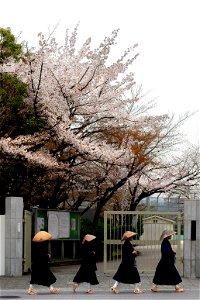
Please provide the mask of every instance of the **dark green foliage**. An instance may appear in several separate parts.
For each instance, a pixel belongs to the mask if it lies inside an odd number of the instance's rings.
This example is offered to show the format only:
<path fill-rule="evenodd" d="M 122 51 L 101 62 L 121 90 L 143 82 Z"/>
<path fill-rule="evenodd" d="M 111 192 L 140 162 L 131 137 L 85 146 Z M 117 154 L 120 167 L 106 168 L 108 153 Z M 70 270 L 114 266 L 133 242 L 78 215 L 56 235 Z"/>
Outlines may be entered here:
<path fill-rule="evenodd" d="M 3 73 L 0 78 L 0 135 L 2 136 L 7 135 L 11 137 L 14 137 L 21 134 L 31 134 L 39 130 L 43 125 L 43 121 L 37 117 L 33 108 L 25 103 L 24 100 L 27 94 L 27 86 L 22 82 L 12 75 L 7 73 Z"/>
<path fill-rule="evenodd" d="M 98 221 L 98 222 L 97 226 L 93 226 L 92 222 L 87 219 L 85 219 L 81 218 L 81 239 L 83 238 L 85 234 L 92 234 L 96 236 L 99 240 L 103 241 L 104 237 L 104 223 L 103 219 L 100 218 Z"/>
<path fill-rule="evenodd" d="M 39 118 L 31 103 L 26 103 L 25 100 L 27 96 L 27 85 L 21 81 L 14 75 L 7 72 L 2 72 L 4 73 L 0 73 L 0 136 L 4 136 L 15 137 L 22 134 L 32 134 L 37 131 L 44 126 L 44 121 Z M 24 56 L 22 49 L 22 45 L 17 43 L 15 38 L 13 34 L 11 33 L 10 28 L 0 28 L 0 64 L 5 64 L 12 56 L 16 61 L 21 58 L 25 63 L 27 62 L 23 60 Z"/>
<path fill-rule="evenodd" d="M 1 75 L 0 82 L 0 94 L 1 104 L 10 106 L 11 111 L 15 112 L 20 109 L 21 109 L 23 102 L 23 100 L 27 93 L 27 89 L 26 84 L 25 84 L 12 75 L 7 73 L 5 73 Z"/>
<path fill-rule="evenodd" d="M 17 43 L 16 42 L 15 36 L 12 34 L 10 28 L 0 28 L 0 64 L 4 63 L 9 57 L 13 57 L 15 60 L 19 60 L 22 52 L 22 45 Z"/>

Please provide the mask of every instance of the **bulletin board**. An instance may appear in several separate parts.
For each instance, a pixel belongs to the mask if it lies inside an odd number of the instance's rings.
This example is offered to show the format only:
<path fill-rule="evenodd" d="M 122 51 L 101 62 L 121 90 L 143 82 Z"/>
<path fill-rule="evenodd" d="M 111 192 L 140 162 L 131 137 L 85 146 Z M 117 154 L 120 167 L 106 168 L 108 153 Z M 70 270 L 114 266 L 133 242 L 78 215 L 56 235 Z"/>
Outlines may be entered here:
<path fill-rule="evenodd" d="M 62 239 L 79 240 L 80 238 L 80 213 L 78 212 L 72 212 L 61 210 L 48 210 L 36 208 L 33 208 L 34 220 L 34 233 L 38 233 L 36 232 L 43 230 L 47 231 L 52 234 L 52 239 Z"/>

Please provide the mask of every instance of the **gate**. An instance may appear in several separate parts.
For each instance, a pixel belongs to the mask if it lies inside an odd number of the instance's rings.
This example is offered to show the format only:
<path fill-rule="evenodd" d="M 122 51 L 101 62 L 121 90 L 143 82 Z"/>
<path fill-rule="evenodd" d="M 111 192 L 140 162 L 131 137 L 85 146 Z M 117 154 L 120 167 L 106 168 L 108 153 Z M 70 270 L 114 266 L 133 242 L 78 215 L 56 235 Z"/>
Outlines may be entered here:
<path fill-rule="evenodd" d="M 24 234 L 23 241 L 24 239 L 23 250 L 23 273 L 29 272 L 31 268 L 31 249 L 32 231 L 32 213 L 29 211 L 25 210 L 24 213 Z"/>
<path fill-rule="evenodd" d="M 163 230 L 167 229 L 176 231 L 176 234 L 170 242 L 174 251 L 176 252 L 176 267 L 181 275 L 183 272 L 183 220 L 181 212 L 143 211 L 104 211 L 104 273 L 115 273 L 121 261 L 121 257 L 122 245 L 121 238 L 124 232 L 128 230 L 133 231 L 138 233 L 132 242 L 136 250 L 140 252 L 136 259 L 138 271 L 141 273 L 153 274 L 154 273 L 161 254 L 160 249 L 160 236 Z"/>

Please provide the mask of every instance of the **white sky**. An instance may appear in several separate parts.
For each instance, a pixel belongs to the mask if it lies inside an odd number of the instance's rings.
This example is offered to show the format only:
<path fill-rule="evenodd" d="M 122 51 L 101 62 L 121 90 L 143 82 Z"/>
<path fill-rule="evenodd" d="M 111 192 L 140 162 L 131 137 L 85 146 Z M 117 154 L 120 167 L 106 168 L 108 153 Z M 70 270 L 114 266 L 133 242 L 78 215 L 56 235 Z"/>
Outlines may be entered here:
<path fill-rule="evenodd" d="M 199 13 L 200 9 L 200 0 L 55 0 L 36 0 L 32 1 L 22 0 L 1 1 L 0 10 L 0 27 L 11 27 L 12 32 L 17 36 L 22 31 L 21 38 L 28 41 L 30 47 L 37 44 L 37 34 L 42 31 L 45 35 L 50 31 L 60 22 L 54 36 L 64 40 L 64 35 L 67 28 L 71 30 L 80 22 L 78 40 L 84 42 L 89 36 L 98 44 L 115 29 L 119 28 L 120 30 L 117 40 L 117 45 L 112 50 L 112 54 L 120 56 L 126 48 L 138 43 L 137 51 L 139 55 L 133 66 L 133 70 L 137 83 L 143 85 L 143 92 L 149 92 L 149 99 L 156 99 L 158 113 L 175 113 L 177 117 L 187 111 L 196 112 L 186 123 L 183 128 L 190 142 L 196 144 L 200 143 L 200 60 L 200 41 L 199 37 L 200 23 Z"/>

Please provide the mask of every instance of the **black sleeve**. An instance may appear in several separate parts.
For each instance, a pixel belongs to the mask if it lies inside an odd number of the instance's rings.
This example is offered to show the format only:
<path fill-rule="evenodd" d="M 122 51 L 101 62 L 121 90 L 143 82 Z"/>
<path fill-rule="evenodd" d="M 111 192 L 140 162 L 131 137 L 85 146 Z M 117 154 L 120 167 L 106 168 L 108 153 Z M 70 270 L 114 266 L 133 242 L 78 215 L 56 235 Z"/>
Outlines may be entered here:
<path fill-rule="evenodd" d="M 161 245 L 161 251 L 163 259 L 164 259 L 170 262 L 174 262 L 175 254 L 172 249 L 171 245 L 169 241 L 164 239 Z"/>
<path fill-rule="evenodd" d="M 132 245 L 129 241 L 125 241 L 122 247 L 122 260 L 123 262 L 128 264 L 131 263 L 132 263 L 132 262 L 135 257 L 132 252 L 134 251 L 134 249 Z"/>

